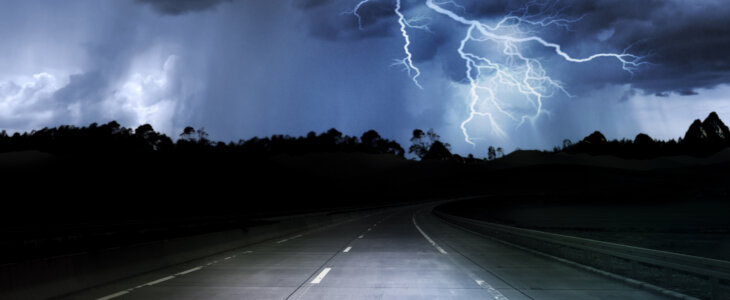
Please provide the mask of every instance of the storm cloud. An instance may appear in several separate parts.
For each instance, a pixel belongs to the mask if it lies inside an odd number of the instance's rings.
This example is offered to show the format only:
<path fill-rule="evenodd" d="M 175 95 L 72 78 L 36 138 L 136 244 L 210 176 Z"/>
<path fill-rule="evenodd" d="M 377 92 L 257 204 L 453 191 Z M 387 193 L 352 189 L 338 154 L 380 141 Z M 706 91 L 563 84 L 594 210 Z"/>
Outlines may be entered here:
<path fill-rule="evenodd" d="M 535 29 L 535 34 L 553 42 L 560 43 L 569 54 L 576 57 L 583 57 L 595 52 L 627 52 L 645 57 L 645 61 L 650 63 L 631 76 L 613 70 L 587 77 L 580 70 L 565 77 L 575 85 L 593 88 L 607 83 L 618 84 L 628 84 L 647 93 L 654 94 L 674 93 L 682 95 L 693 95 L 693 90 L 700 88 L 710 88 L 730 81 L 730 57 L 726 54 L 730 46 L 730 7 L 722 1 L 664 1 L 660 0 L 630 1 L 599 0 L 593 1 L 567 0 L 563 1 L 543 1 L 547 5 L 530 7 L 530 13 L 536 13 L 540 9 L 549 9 L 568 19 L 576 20 L 568 29 L 555 26 Z M 427 19 L 430 32 L 410 29 L 412 35 L 420 38 L 412 38 L 415 61 L 437 60 L 444 65 L 444 69 L 454 81 L 464 80 L 464 63 L 440 48 L 453 49 L 458 46 L 457 41 L 464 36 L 465 27 L 432 12 L 423 9 L 423 1 L 403 1 L 403 9 L 408 18 L 421 17 Z M 363 28 L 360 34 L 354 34 L 358 29 L 355 23 L 356 19 L 351 14 L 349 19 L 321 17 L 321 12 L 308 14 L 308 22 L 313 36 L 331 39 L 339 37 L 356 38 L 369 38 L 376 34 L 400 35 L 396 30 L 386 30 L 381 26 L 388 22 L 392 28 L 396 26 L 393 1 L 371 1 L 363 5 L 359 11 L 362 17 Z M 523 7 L 529 1 L 456 1 L 459 7 L 445 2 L 444 7 L 470 18 L 493 24 L 502 17 Z M 343 11 L 341 2 L 317 1 L 317 7 L 324 7 L 325 3 Z M 613 62 L 602 60 L 599 64 L 608 66 Z M 437 57 L 439 50 L 445 54 Z M 351 9 L 355 3 L 349 3 Z"/>
<path fill-rule="evenodd" d="M 134 0 L 140 3 L 149 5 L 162 14 L 171 15 L 179 15 L 187 13 L 211 9 L 225 2 L 229 2 L 233 0 Z"/>

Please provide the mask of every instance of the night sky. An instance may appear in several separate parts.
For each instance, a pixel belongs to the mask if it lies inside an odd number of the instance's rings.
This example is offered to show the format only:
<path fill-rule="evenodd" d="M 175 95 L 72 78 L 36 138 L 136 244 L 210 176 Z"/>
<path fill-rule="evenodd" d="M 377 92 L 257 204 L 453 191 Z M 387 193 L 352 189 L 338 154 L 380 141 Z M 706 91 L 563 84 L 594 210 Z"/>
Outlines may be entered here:
<path fill-rule="evenodd" d="M 566 61 L 551 48 L 534 41 L 513 43 L 514 49 L 534 63 L 557 85 L 529 80 L 530 86 L 540 88 L 542 106 L 538 114 L 535 99 L 501 82 L 497 102 L 509 115 L 498 112 L 496 106 L 483 101 L 487 91 L 481 90 L 478 111 L 493 114 L 492 123 L 487 116 L 477 116 L 464 126 L 475 146 L 468 143 L 460 126 L 469 116 L 471 99 L 467 63 L 457 50 L 470 27 L 430 8 L 425 0 L 401 0 L 412 66 L 420 72 L 416 83 L 403 60 L 407 55 L 394 0 L 369 0 L 352 13 L 361 0 L 188 0 L 85 0 L 45 1 L 3 1 L 0 18 L 0 128 L 13 132 L 64 124 L 85 125 L 116 120 L 127 128 L 146 123 L 175 138 L 185 126 L 204 127 L 212 139 L 228 141 L 275 134 L 303 135 L 310 131 L 321 132 L 334 127 L 348 135 L 359 135 L 370 128 L 408 148 L 411 130 L 434 128 L 456 153 L 484 156 L 489 145 L 510 149 L 548 149 L 568 138 L 577 140 L 598 129 L 609 138 L 633 138 L 639 131 L 661 139 L 681 137 L 692 120 L 716 110 L 722 119 L 730 120 L 730 6 L 719 0 L 566 1 L 550 2 L 462 0 L 429 2 L 466 19 L 493 27 L 506 16 L 522 17 L 520 25 L 511 20 L 495 33 L 517 37 L 537 37 L 556 45 L 573 58 L 585 58 L 597 53 L 633 54 L 640 58 L 629 73 L 615 57 L 603 57 L 580 63 Z M 502 66 L 507 74 L 521 74 L 528 66 L 506 56 L 503 42 L 469 41 L 467 50 Z M 492 80 L 496 73 L 485 69 L 480 80 Z"/>

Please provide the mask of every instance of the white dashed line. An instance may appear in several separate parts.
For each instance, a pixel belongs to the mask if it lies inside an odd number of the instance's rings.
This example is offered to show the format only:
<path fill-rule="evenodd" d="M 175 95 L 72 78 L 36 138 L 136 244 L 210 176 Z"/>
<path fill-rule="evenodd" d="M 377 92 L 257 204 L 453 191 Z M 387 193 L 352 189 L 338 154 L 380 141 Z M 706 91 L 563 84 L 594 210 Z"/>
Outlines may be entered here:
<path fill-rule="evenodd" d="M 349 246 L 342 252 L 346 253 L 349 252 L 352 248 L 353 247 Z"/>
<path fill-rule="evenodd" d="M 362 235 L 358 236 L 358 239 L 362 239 L 364 236 L 365 235 Z"/>
<path fill-rule="evenodd" d="M 368 227 L 367 231 L 371 231 L 373 229 L 369 228 Z"/>
<path fill-rule="evenodd" d="M 326 268 L 321 271 L 321 273 L 315 278 L 314 279 L 311 283 L 314 284 L 319 284 L 331 269 L 332 268 Z"/>
<path fill-rule="evenodd" d="M 194 268 L 175 274 L 176 275 L 184 275 L 198 270 L 202 269 L 202 266 L 199 266 Z"/>
<path fill-rule="evenodd" d="M 157 284 L 171 279 L 175 278 L 175 276 L 169 276 L 162 278 L 145 284 L 148 285 L 150 285 L 149 286 Z"/>
<path fill-rule="evenodd" d="M 476 283 L 481 287 L 487 290 L 488 293 L 496 300 L 509 300 L 508 298 L 503 295 L 486 282 L 482 280 L 476 279 Z"/>
<path fill-rule="evenodd" d="M 128 291 L 123 291 L 119 292 L 109 295 L 96 299 L 98 300 L 106 300 L 118 297 L 119 296 L 129 293 Z"/>
<path fill-rule="evenodd" d="M 300 234 L 298 235 L 297 235 L 293 237 L 285 239 L 278 241 L 276 242 L 279 243 L 283 243 L 290 240 L 301 237 L 303 236 Z"/>
<path fill-rule="evenodd" d="M 134 290 L 148 286 L 154 285 L 174 278 L 177 276 L 191 273 L 200 270 L 206 266 L 212 265 L 218 262 L 218 260 L 208 263 L 203 266 L 198 266 L 194 268 L 174 274 L 175 275 L 165 277 L 145 284 L 139 285 L 129 289 L 112 294 L 96 299 L 99 300 L 106 300 L 118 297 L 129 293 Z M 237 257 L 237 255 L 233 255 L 225 258 L 224 260 L 226 260 Z M 243 254 L 254 253 L 250 250 L 240 253 Z"/>

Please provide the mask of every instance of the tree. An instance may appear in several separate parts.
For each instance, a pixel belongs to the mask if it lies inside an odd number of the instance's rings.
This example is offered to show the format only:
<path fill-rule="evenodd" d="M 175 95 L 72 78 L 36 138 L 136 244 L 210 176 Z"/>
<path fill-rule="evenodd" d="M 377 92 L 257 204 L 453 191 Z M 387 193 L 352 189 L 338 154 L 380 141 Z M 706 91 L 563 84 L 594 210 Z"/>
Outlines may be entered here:
<path fill-rule="evenodd" d="M 439 141 L 434 141 L 429 149 L 426 154 L 422 158 L 422 160 L 449 160 L 453 158 L 453 156 L 443 143 Z"/>
<path fill-rule="evenodd" d="M 208 133 L 206 132 L 204 128 L 201 127 L 200 129 L 196 130 L 198 143 L 205 143 L 205 144 L 209 143 L 208 137 Z"/>
<path fill-rule="evenodd" d="M 487 155 L 487 160 L 494 160 L 496 157 L 496 151 L 494 147 L 493 146 L 489 146 L 488 148 Z"/>
<path fill-rule="evenodd" d="M 498 157 L 504 157 L 504 152 L 503 148 L 499 147 L 496 149 L 496 153 Z"/>
<path fill-rule="evenodd" d="M 573 144 L 571 140 L 569 139 L 564 139 L 562 143 L 563 147 L 563 149 L 566 149 L 572 146 Z"/>
<path fill-rule="evenodd" d="M 370 130 L 362 134 L 360 140 L 362 145 L 366 150 L 367 153 L 369 149 L 370 150 L 378 147 L 378 141 L 382 139 L 380 135 L 374 130 Z"/>
<path fill-rule="evenodd" d="M 440 142 L 440 136 L 435 133 L 433 129 L 429 129 L 426 133 L 419 129 L 415 129 L 413 132 L 413 137 L 409 140 L 413 143 L 409 148 L 409 153 L 413 153 L 421 159 L 425 158 L 424 157 L 435 142 Z M 448 150 L 450 149 L 450 145 L 447 143 L 440 143 Z"/>
<path fill-rule="evenodd" d="M 185 140 L 189 140 L 189 141 L 194 139 L 193 134 L 195 133 L 195 129 L 193 127 L 189 126 L 186 126 L 183 131 L 180 135 L 181 138 Z"/>
<path fill-rule="evenodd" d="M 414 129 L 411 140 L 412 144 L 409 148 L 409 153 L 413 153 L 420 158 L 424 157 L 428 150 L 428 146 L 426 145 L 426 141 L 423 136 L 425 135 L 423 131 L 419 129 Z"/>

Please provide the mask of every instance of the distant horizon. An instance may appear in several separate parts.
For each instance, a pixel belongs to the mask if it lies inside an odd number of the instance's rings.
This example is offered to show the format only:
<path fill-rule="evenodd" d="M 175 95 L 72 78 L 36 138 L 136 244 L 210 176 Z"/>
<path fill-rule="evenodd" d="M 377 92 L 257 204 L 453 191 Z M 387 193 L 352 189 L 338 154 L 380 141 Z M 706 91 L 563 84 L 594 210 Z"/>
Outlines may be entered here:
<path fill-rule="evenodd" d="M 244 139 L 228 140 L 219 140 L 208 138 L 210 133 L 204 127 L 198 128 L 187 126 L 184 131 L 178 134 L 172 135 L 167 134 L 156 129 L 151 124 L 143 124 L 152 126 L 153 130 L 166 136 L 171 139 L 173 143 L 191 138 L 191 136 L 183 137 L 184 133 L 189 128 L 193 128 L 192 137 L 196 139 L 194 136 L 202 130 L 205 137 L 212 146 L 217 143 L 232 144 L 237 144 L 258 139 L 268 139 L 279 136 L 295 139 L 307 138 L 311 132 L 317 136 L 321 136 L 327 134 L 332 130 L 339 132 L 345 138 L 355 138 L 358 142 L 362 142 L 361 138 L 367 133 L 373 131 L 373 129 L 367 131 L 360 134 L 350 134 L 340 131 L 336 128 L 331 128 L 322 132 L 310 131 L 302 135 L 275 134 L 267 136 L 256 136 Z M 611 138 L 607 136 L 599 130 L 595 130 L 583 137 L 578 139 L 568 139 L 573 144 L 580 142 L 598 132 L 605 137 L 607 141 L 632 141 L 640 135 L 646 135 L 655 141 L 666 142 L 677 142 L 681 141 L 694 125 L 691 122 L 684 131 L 686 133 L 674 138 L 664 139 L 655 137 L 643 132 L 638 133 L 632 137 Z M 72 126 L 78 128 L 89 128 L 93 125 L 98 126 L 107 125 L 115 122 L 122 128 L 127 129 L 136 134 L 140 126 L 128 127 L 118 123 L 116 120 L 103 123 L 93 123 L 80 126 L 69 124 L 64 124 L 34 129 L 29 131 L 17 132 L 19 134 L 31 134 L 34 132 L 46 129 L 55 129 L 65 126 Z M 546 149 L 535 149 L 525 148 L 505 149 L 498 145 L 491 145 L 488 147 L 500 148 L 501 157 L 520 150 L 527 151 L 555 151 L 565 147 L 565 138 L 562 143 L 554 145 L 550 148 Z M 413 143 L 412 138 L 406 144 L 394 141 L 405 150 L 404 157 L 410 159 L 418 159 L 417 153 L 412 153 L 408 149 Z M 481 154 L 471 152 L 462 154 L 450 150 L 451 154 L 458 155 L 465 158 L 472 156 L 477 159 L 488 159 L 488 153 Z M 717 113 L 713 111 L 703 118 L 697 118 L 692 122 L 699 121 L 703 122 L 713 113 Z M 0 131 L 8 136 L 13 136 L 16 132 L 8 132 L 1 128 Z M 441 140 L 439 136 L 440 141 L 447 144 L 447 148 L 453 150 L 448 141 Z M 386 141 L 390 141 L 390 137 L 379 136 Z M 719 122 L 724 123 L 718 113 Z M 726 142 L 730 143 L 730 139 Z"/>

